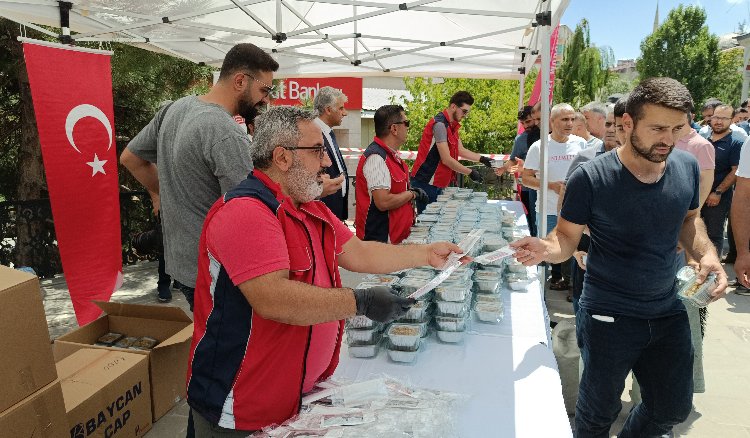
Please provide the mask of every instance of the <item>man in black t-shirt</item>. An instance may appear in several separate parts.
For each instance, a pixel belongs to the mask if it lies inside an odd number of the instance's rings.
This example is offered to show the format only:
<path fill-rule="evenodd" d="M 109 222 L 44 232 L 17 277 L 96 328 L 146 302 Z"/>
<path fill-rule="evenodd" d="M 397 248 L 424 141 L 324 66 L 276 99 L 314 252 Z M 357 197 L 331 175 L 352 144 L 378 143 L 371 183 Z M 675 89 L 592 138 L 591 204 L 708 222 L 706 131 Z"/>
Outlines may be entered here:
<path fill-rule="evenodd" d="M 682 150 L 673 150 L 676 135 L 686 123 L 693 102 L 687 89 L 677 81 L 667 78 L 650 78 L 641 82 L 630 95 L 623 119 L 626 143 L 616 151 L 600 156 L 578 167 L 570 176 L 557 227 L 544 239 L 528 237 L 511 244 L 517 250 L 516 258 L 527 266 L 542 262 L 559 263 L 572 255 L 586 226 L 590 229 L 591 241 L 576 327 L 584 368 L 580 384 L 575 420 L 577 437 L 608 437 L 610 428 L 621 409 L 620 399 L 627 374 L 632 370 L 641 386 L 643 400 L 633 408 L 618 436 L 623 438 L 665 435 L 688 417 L 692 407 L 693 378 L 692 374 L 693 350 L 689 325 L 684 305 L 676 298 L 674 266 L 678 241 L 700 263 L 699 281 L 703 281 L 709 273 L 716 273 L 718 284 L 711 292 L 713 301 L 724 296 L 727 279 L 699 214 L 699 171 L 696 159 Z"/>

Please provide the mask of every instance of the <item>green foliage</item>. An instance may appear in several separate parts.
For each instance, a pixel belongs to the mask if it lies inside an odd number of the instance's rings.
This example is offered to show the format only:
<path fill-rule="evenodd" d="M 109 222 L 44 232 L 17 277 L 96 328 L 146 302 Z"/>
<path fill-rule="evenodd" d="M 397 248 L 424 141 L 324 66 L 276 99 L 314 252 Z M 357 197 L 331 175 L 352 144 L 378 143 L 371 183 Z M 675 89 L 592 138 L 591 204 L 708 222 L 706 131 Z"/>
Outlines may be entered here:
<path fill-rule="evenodd" d="M 490 80 L 446 78 L 443 83 L 434 83 L 431 79 L 417 78 L 406 78 L 405 84 L 413 99 L 406 102 L 405 109 L 411 124 L 405 149 L 417 150 L 425 124 L 439 112 L 447 107 L 451 96 L 457 91 L 465 90 L 471 93 L 475 100 L 472 110 L 462 122 L 461 139 L 467 149 L 482 153 L 509 153 L 516 133 L 518 105 L 519 81 L 511 80 Z M 537 72 L 532 72 L 526 77 L 524 102 L 528 100 Z"/>
<path fill-rule="evenodd" d="M 681 5 L 671 11 L 666 19 L 657 30 L 641 42 L 641 56 L 637 61 L 636 66 L 641 78 L 664 76 L 680 81 L 688 88 L 697 106 L 710 96 L 715 89 L 716 68 L 719 61 L 718 38 L 710 32 L 705 24 L 706 14 L 702 8 L 695 6 L 685 6 Z"/>
<path fill-rule="evenodd" d="M 633 90 L 639 81 L 638 77 L 631 79 L 624 75 L 613 74 L 608 82 L 602 89 L 602 97 L 606 98 L 611 95 L 619 93 L 622 94 L 626 94 Z"/>
<path fill-rule="evenodd" d="M 743 48 L 737 47 L 720 52 L 719 55 L 718 67 L 715 72 L 714 82 L 715 86 L 712 96 L 718 98 L 723 102 L 738 107 L 740 102 L 742 85 Z"/>
<path fill-rule="evenodd" d="M 105 48 L 115 51 L 111 61 L 116 135 L 131 139 L 153 116 L 160 103 L 166 100 L 173 100 L 188 94 L 199 94 L 207 91 L 211 83 L 211 67 L 200 66 L 187 61 L 121 44 L 112 44 Z M 19 90 L 19 67 L 22 63 L 20 44 L 15 38 L 18 32 L 18 24 L 0 17 L 0 134 L 0 198 L 15 199 L 19 181 L 18 157 L 21 140 L 21 106 Z M 50 40 L 47 36 L 28 29 L 28 37 Z M 134 184 L 121 171 L 121 182 L 134 188 Z M 80 45 L 100 49 L 99 44 L 89 43 Z M 118 141 L 118 154 L 124 144 Z"/>
<path fill-rule="evenodd" d="M 602 88 L 607 84 L 610 76 L 608 68 L 614 61 L 614 56 L 610 48 L 599 48 L 590 44 L 589 27 L 587 20 L 583 19 L 577 26 L 567 43 L 562 63 L 557 68 L 556 72 L 554 102 L 567 102 L 577 108 L 591 101 L 597 100 Z"/>

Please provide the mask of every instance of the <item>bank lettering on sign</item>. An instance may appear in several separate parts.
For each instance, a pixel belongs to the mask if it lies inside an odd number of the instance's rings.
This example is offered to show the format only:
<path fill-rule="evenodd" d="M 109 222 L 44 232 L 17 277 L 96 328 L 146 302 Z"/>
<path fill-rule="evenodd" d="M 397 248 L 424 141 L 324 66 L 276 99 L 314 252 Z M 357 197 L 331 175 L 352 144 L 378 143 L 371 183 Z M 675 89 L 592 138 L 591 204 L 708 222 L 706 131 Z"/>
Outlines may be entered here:
<path fill-rule="evenodd" d="M 342 77 L 334 77 L 332 78 L 285 78 L 280 80 L 278 84 L 278 90 L 275 95 L 273 101 L 273 105 L 299 105 L 304 101 L 313 99 L 320 88 L 327 86 L 339 89 L 347 96 L 348 100 L 345 106 L 348 109 L 362 109 L 362 78 Z"/>

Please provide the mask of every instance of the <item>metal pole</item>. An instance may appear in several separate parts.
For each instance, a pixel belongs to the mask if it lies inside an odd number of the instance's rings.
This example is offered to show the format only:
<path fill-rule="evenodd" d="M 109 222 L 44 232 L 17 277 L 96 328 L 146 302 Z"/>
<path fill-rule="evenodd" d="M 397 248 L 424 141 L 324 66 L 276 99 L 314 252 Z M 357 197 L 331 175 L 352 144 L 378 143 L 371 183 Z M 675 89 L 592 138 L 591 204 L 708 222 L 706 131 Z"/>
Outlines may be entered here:
<path fill-rule="evenodd" d="M 518 107 L 519 111 L 524 108 L 525 87 L 525 75 L 522 75 L 519 86 L 519 102 Z"/>
<path fill-rule="evenodd" d="M 546 202 L 548 197 L 546 188 L 548 180 L 547 169 L 547 164 L 549 157 L 547 146 L 548 145 L 550 105 L 550 83 L 549 79 L 550 69 L 550 43 L 551 25 L 548 24 L 540 26 L 542 42 L 541 55 L 542 59 L 541 64 L 541 75 L 542 75 L 540 96 L 541 102 L 540 152 L 540 189 L 538 192 L 540 211 L 538 236 L 543 237 L 547 236 L 547 213 Z M 547 2 L 547 12 L 549 12 L 549 1 Z"/>

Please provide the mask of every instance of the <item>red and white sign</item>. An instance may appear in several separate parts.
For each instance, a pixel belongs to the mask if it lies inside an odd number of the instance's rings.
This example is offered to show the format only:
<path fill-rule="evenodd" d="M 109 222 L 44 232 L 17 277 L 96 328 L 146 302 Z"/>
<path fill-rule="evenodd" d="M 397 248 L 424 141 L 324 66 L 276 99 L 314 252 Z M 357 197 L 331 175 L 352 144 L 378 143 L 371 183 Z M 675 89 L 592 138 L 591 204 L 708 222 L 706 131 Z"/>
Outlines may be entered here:
<path fill-rule="evenodd" d="M 339 89 L 346 95 L 348 99 L 345 105 L 346 109 L 362 109 L 362 78 L 344 77 L 333 77 L 331 78 L 289 78 L 281 79 L 278 85 L 278 90 L 275 95 L 273 101 L 273 105 L 300 105 L 302 100 L 314 98 L 320 88 L 327 86 Z"/>
<path fill-rule="evenodd" d="M 63 269 L 79 325 L 83 325 L 96 319 L 102 312 L 91 300 L 108 301 L 112 294 L 122 283 L 122 267 L 118 176 L 114 126 L 110 55 L 25 43 L 23 47 L 36 117 L 55 228 Z"/>

